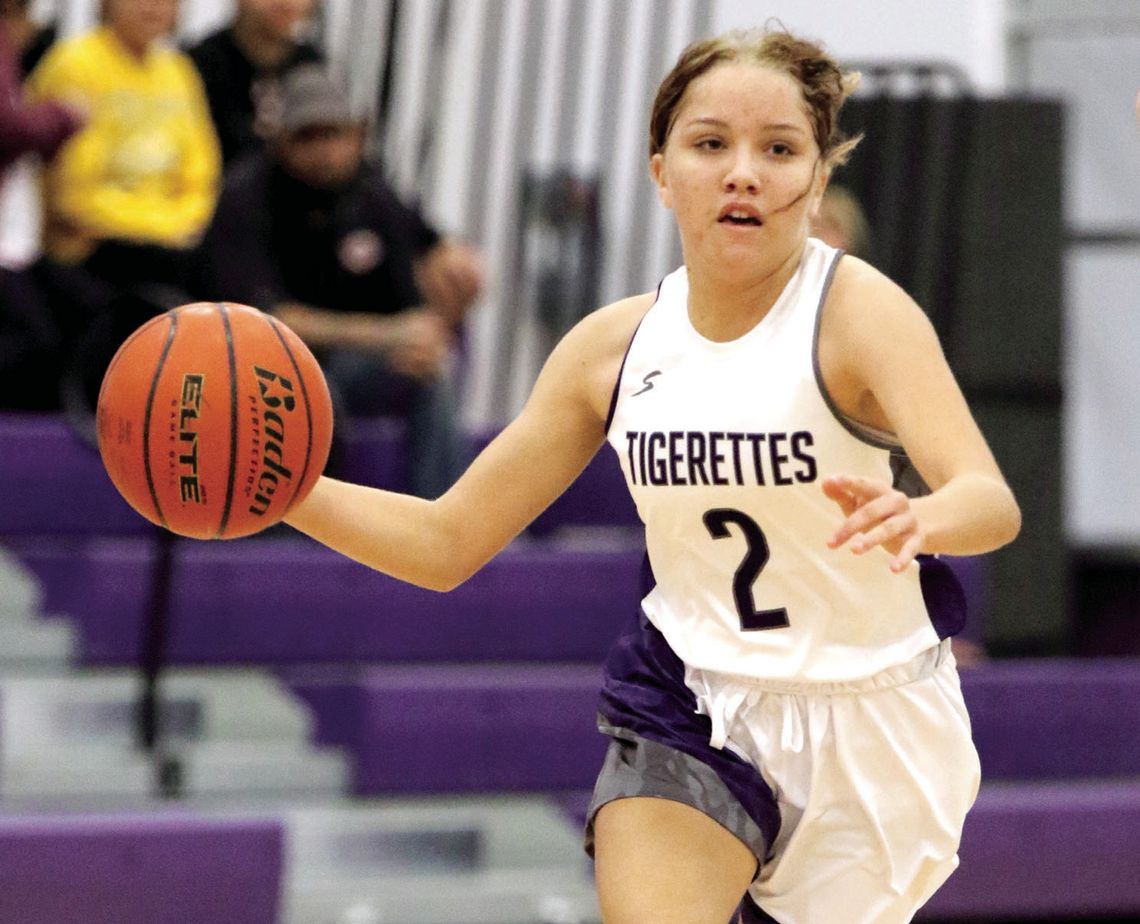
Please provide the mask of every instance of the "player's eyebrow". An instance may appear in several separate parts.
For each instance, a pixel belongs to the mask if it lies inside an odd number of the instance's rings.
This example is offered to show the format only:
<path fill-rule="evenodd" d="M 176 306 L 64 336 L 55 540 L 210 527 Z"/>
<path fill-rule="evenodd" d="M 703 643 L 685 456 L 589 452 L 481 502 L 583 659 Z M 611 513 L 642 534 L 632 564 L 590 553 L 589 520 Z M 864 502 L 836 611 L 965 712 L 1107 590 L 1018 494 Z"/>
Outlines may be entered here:
<path fill-rule="evenodd" d="M 686 125 L 724 128 L 728 127 L 728 123 L 723 120 L 709 116 L 701 116 L 686 121 Z M 794 132 L 800 134 L 807 134 L 801 126 L 790 123 L 767 123 L 761 127 L 766 131 L 777 131 Z"/>

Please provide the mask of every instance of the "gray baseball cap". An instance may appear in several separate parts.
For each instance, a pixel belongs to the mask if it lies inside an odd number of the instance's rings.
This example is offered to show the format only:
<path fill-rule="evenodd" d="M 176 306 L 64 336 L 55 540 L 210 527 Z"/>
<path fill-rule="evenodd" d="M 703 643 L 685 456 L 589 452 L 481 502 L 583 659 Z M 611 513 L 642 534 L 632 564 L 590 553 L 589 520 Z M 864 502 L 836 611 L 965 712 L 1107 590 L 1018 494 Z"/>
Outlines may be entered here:
<path fill-rule="evenodd" d="M 333 126 L 361 123 L 362 118 L 352 107 L 347 89 L 321 66 L 314 64 L 303 64 L 289 71 L 281 80 L 282 115 L 281 128 L 287 135 L 312 126 Z"/>

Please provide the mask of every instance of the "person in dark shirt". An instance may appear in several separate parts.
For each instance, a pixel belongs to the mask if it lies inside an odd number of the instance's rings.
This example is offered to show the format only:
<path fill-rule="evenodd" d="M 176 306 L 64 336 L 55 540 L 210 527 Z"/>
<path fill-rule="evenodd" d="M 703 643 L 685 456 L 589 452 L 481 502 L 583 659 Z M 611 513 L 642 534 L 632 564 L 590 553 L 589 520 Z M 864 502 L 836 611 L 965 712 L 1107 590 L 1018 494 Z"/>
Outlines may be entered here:
<path fill-rule="evenodd" d="M 283 121 L 281 131 L 265 151 L 243 159 L 228 175 L 210 229 L 199 252 L 200 292 L 205 298 L 250 304 L 271 312 L 296 331 L 318 355 L 341 410 L 352 416 L 402 416 L 408 423 L 411 490 L 423 497 L 436 497 L 449 487 L 466 462 L 457 428 L 453 370 L 460 322 L 483 286 L 477 255 L 471 246 L 441 236 L 387 185 L 378 167 L 364 159 L 365 123 L 351 112 L 345 92 L 317 65 L 295 68 L 283 81 Z"/>
<path fill-rule="evenodd" d="M 299 30 L 312 14 L 317 0 L 238 0 L 236 17 L 231 24 L 211 34 L 187 50 L 199 70 L 205 85 L 211 112 L 221 144 L 224 164 L 228 166 L 243 154 L 262 147 L 280 117 L 280 78 L 298 64 L 323 62 L 322 52 L 314 45 L 298 38 Z"/>

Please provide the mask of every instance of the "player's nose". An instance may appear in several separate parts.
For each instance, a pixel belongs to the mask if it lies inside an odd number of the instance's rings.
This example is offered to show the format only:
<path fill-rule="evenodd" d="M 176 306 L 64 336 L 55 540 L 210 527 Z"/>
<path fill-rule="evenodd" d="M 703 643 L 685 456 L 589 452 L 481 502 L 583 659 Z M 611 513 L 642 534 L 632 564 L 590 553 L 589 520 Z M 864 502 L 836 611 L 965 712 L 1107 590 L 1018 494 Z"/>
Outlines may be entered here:
<path fill-rule="evenodd" d="M 752 151 L 745 145 L 740 145 L 728 165 L 724 178 L 725 190 L 731 192 L 743 192 L 753 194 L 759 192 L 760 176 L 756 158 Z"/>

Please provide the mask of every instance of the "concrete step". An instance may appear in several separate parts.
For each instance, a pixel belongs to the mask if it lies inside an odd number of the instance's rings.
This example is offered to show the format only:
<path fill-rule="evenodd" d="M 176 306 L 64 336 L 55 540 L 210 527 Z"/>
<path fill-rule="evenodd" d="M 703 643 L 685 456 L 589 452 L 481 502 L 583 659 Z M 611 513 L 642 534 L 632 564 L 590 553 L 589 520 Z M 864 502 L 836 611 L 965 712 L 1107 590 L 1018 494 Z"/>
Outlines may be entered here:
<path fill-rule="evenodd" d="M 320 807 L 287 812 L 286 924 L 451 924 L 460 920 L 466 924 L 592 924 L 600 919 L 587 859 L 582 850 L 579 830 L 554 803 L 540 798 L 501 797 L 434 800 L 399 800 L 385 804 L 361 803 L 346 807 Z"/>
<path fill-rule="evenodd" d="M 307 707 L 267 673 L 216 671 L 173 671 L 160 685 L 160 723 L 163 751 L 177 760 L 182 793 L 218 797 L 281 793 L 303 793 L 333 796 L 345 792 L 349 776 L 345 756 L 336 748 L 318 749 L 311 743 L 312 717 Z M 151 758 L 137 747 L 136 716 L 141 681 L 134 672 L 116 670 L 84 673 L 30 672 L 0 674 L 0 794 L 4 799 L 26 802 L 91 798 L 144 799 L 157 793 L 157 774 Z"/>
<path fill-rule="evenodd" d="M 23 667 L 62 667 L 70 664 L 77 658 L 79 645 L 75 628 L 70 622 L 59 619 L 31 619 L 17 620 L 0 617 L 0 670 Z"/>
<path fill-rule="evenodd" d="M 5 757 L 54 746 L 73 746 L 85 743 L 131 745 L 135 740 L 135 719 L 141 683 L 137 672 L 117 669 L 68 674 L 7 672 L 0 677 L 0 743 Z M 308 709 L 281 686 L 273 675 L 259 671 L 179 670 L 164 674 L 160 686 L 162 729 L 173 741 L 260 740 L 309 741 L 313 720 Z"/>
<path fill-rule="evenodd" d="M 250 798 L 288 794 L 333 798 L 347 789 L 348 772 L 343 754 L 331 749 L 315 749 L 289 742 L 278 744 L 262 740 L 251 742 L 220 742 L 190 745 L 176 752 L 181 793 L 188 797 L 215 799 Z M 16 756 L 5 756 L 0 764 L 0 796 L 6 804 L 78 805 L 105 800 L 118 804 L 143 803 L 157 795 L 157 771 L 150 757 L 139 750 L 88 743 L 74 746 L 28 750 Z"/>
<path fill-rule="evenodd" d="M 43 601 L 43 593 L 38 581 L 19 559 L 6 548 L 0 544 L 0 624 L 15 620 L 24 620 L 41 612 Z"/>

